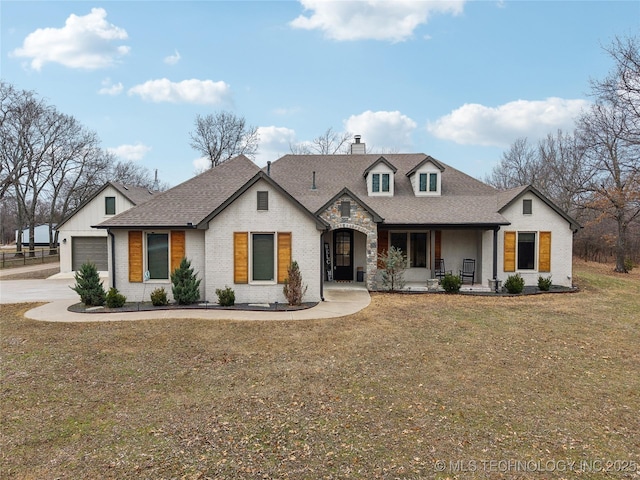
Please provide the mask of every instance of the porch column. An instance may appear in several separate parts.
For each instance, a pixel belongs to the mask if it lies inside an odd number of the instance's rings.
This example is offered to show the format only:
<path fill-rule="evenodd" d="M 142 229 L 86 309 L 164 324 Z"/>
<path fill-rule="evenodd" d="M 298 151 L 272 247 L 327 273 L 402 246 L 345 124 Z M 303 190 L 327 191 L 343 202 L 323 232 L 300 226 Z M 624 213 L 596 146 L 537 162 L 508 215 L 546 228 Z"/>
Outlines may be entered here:
<path fill-rule="evenodd" d="M 499 226 L 494 228 L 493 241 L 493 279 L 497 281 L 498 262 L 497 256 L 498 254 L 498 233 L 500 228 Z M 497 282 L 496 283 L 496 291 L 497 289 Z"/>
<path fill-rule="evenodd" d="M 367 267 L 366 268 L 366 286 L 368 290 L 376 290 L 377 288 L 376 282 L 377 270 L 378 239 L 377 228 L 373 228 L 367 233 L 366 258 Z"/>

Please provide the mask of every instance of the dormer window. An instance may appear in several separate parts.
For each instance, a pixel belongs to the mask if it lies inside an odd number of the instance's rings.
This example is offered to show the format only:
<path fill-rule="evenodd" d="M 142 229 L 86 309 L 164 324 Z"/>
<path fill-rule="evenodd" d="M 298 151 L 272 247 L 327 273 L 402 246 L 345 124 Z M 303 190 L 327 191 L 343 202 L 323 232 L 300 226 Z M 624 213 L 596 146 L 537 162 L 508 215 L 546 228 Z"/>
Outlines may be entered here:
<path fill-rule="evenodd" d="M 428 157 L 406 174 L 410 179 L 414 192 L 416 196 L 439 196 L 441 193 L 441 174 L 444 170 L 444 167 L 434 159 Z"/>
<path fill-rule="evenodd" d="M 364 173 L 367 185 L 368 196 L 393 196 L 394 192 L 394 175 L 397 170 L 390 162 L 383 157 L 379 157 Z"/>
<path fill-rule="evenodd" d="M 376 193 L 383 192 L 389 192 L 390 174 L 386 173 L 382 174 L 374 173 L 372 176 L 372 191 Z"/>

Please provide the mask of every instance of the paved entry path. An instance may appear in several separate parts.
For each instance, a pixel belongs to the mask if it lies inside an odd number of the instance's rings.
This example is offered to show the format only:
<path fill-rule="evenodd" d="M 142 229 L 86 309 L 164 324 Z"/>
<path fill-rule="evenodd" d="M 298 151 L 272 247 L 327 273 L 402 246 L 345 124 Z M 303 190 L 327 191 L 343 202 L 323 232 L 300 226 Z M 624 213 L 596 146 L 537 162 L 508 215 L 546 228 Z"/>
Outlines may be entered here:
<path fill-rule="evenodd" d="M 120 313 L 74 313 L 67 310 L 69 306 L 79 301 L 78 295 L 68 287 L 74 283 L 74 279 L 66 278 L 56 279 L 0 281 L 0 303 L 51 302 L 26 312 L 25 317 L 41 321 L 62 322 L 128 321 L 167 318 L 179 318 L 247 320 L 304 320 L 341 317 L 355 313 L 367 307 L 371 300 L 368 291 L 364 288 L 355 288 L 351 286 L 343 288 L 334 285 L 326 286 L 324 291 L 325 301 L 310 309 L 287 312 L 267 312 L 224 310 L 170 310 Z"/>

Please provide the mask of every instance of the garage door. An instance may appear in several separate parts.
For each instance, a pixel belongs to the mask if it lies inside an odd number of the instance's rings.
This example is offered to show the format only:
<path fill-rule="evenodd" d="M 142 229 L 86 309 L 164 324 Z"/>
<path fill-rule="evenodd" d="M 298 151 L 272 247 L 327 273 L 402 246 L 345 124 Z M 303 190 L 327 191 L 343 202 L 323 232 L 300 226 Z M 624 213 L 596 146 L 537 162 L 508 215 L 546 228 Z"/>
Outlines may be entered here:
<path fill-rule="evenodd" d="M 90 262 L 95 264 L 98 271 L 108 271 L 107 237 L 72 237 L 72 269 L 75 271 L 79 270 L 82 264 Z"/>

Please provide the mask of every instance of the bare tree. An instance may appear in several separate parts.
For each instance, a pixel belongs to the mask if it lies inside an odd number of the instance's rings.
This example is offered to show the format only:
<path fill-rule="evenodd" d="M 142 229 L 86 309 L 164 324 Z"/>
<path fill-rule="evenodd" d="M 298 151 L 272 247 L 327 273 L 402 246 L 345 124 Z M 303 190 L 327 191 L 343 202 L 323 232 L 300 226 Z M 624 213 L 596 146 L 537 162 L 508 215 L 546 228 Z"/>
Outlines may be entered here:
<path fill-rule="evenodd" d="M 616 272 L 627 272 L 625 261 L 627 254 L 628 229 L 631 223 L 640 217 L 640 171 L 638 167 L 640 155 L 640 145 L 627 141 L 627 132 L 628 110 L 620 108 L 618 103 L 598 102 L 579 120 L 579 131 L 584 148 L 587 167 L 593 174 L 586 188 L 592 195 L 591 201 L 586 206 L 597 211 L 603 216 L 615 220 L 617 227 L 616 252 Z"/>
<path fill-rule="evenodd" d="M 615 104 L 618 108 L 626 111 L 626 122 L 623 134 L 630 143 L 640 143 L 640 37 L 621 38 L 617 37 L 605 50 L 614 61 L 614 68 L 605 79 L 591 81 L 593 93 L 596 97 L 611 104 Z"/>
<path fill-rule="evenodd" d="M 243 154 L 253 159 L 258 149 L 259 137 L 256 127 L 246 125 L 245 119 L 229 112 L 223 111 L 205 116 L 196 115 L 195 130 L 190 133 L 191 147 L 204 157 L 208 159 L 212 168 L 238 155 Z"/>
<path fill-rule="evenodd" d="M 541 167 L 538 152 L 535 147 L 530 144 L 526 138 L 517 138 L 510 147 L 508 151 L 504 152 L 500 161 L 493 169 L 490 175 L 485 178 L 485 182 L 499 189 L 503 190 L 531 184 L 540 188 Z"/>
<path fill-rule="evenodd" d="M 290 150 L 292 154 L 297 154 L 301 155 L 306 154 L 332 155 L 342 153 L 348 153 L 350 142 L 352 135 L 348 132 L 339 133 L 335 131 L 330 126 L 324 133 L 315 138 L 310 142 L 303 142 L 295 144 L 290 144 Z"/>

